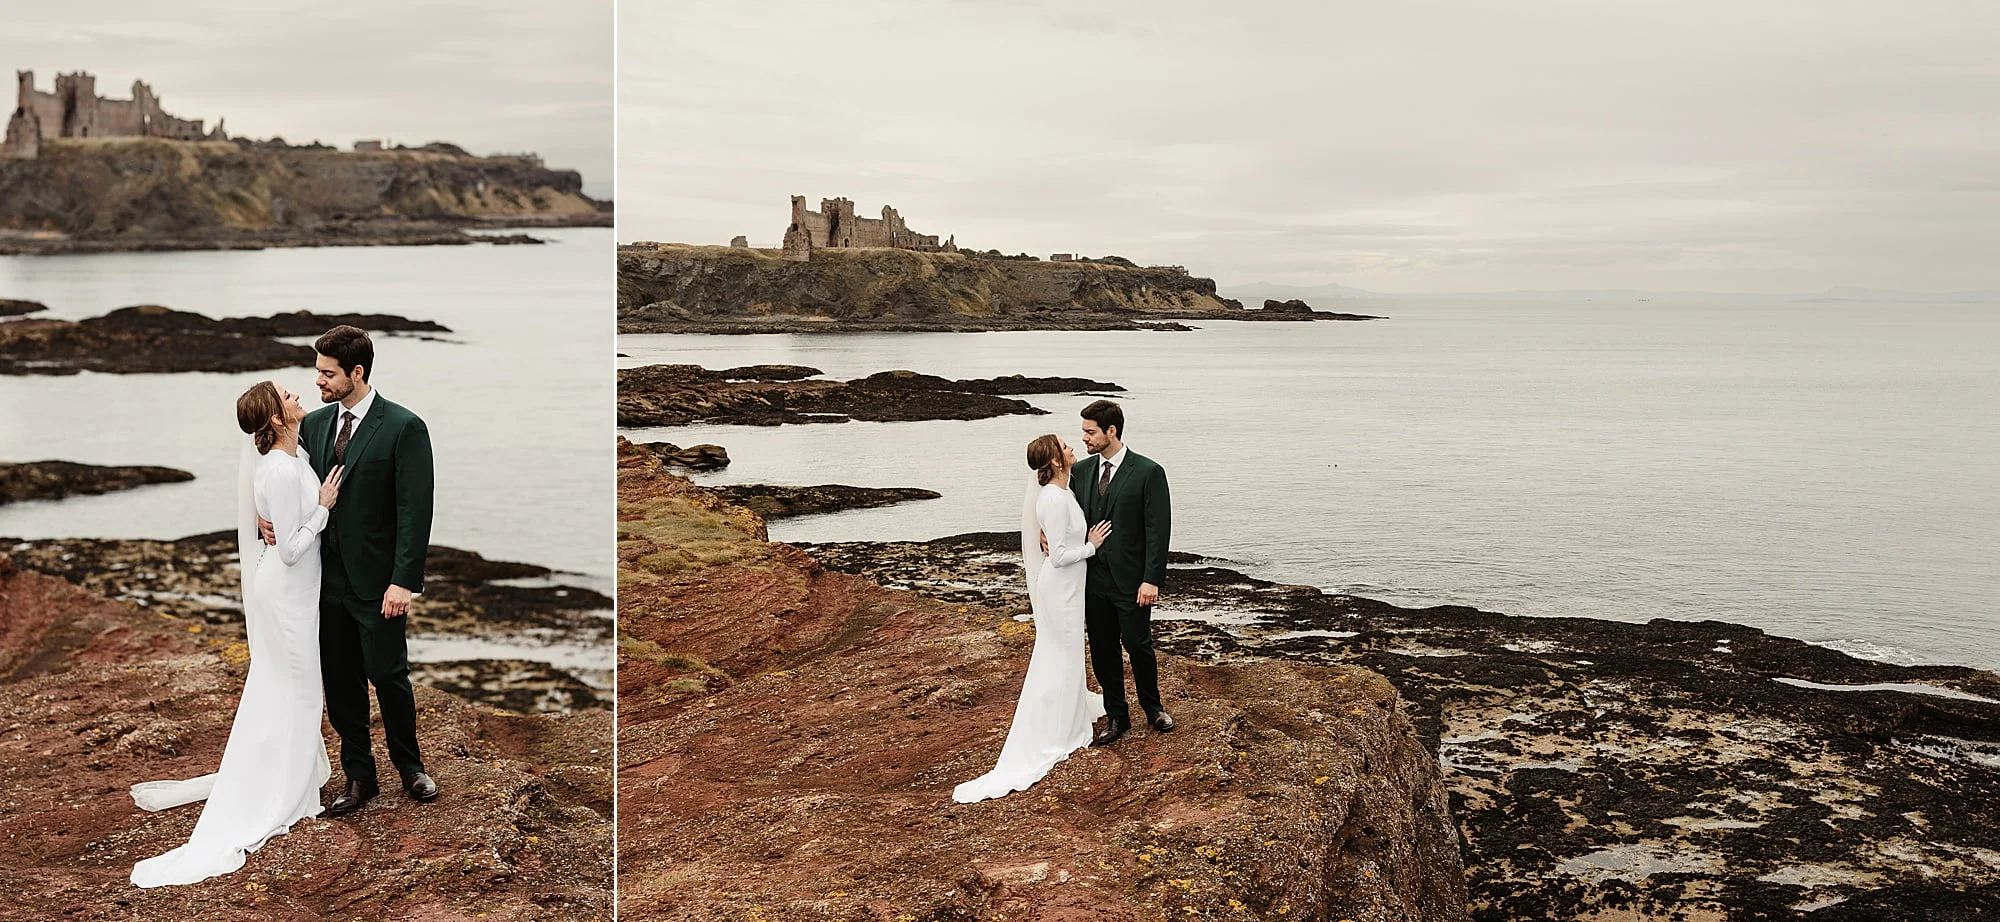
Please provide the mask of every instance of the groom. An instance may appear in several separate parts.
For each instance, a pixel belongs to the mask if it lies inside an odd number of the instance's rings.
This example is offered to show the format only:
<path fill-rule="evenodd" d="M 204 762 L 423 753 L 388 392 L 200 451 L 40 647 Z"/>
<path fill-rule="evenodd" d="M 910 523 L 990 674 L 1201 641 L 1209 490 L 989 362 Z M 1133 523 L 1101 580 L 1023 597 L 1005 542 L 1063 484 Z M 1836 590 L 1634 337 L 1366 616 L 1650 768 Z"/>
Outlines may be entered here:
<path fill-rule="evenodd" d="M 1091 745 L 1104 747 L 1130 730 L 1129 707 L 1125 693 L 1123 652 L 1130 659 L 1133 682 L 1148 723 L 1156 732 L 1171 732 L 1175 724 L 1161 704 L 1150 625 L 1152 607 L 1165 580 L 1170 527 L 1170 502 L 1166 474 L 1157 462 L 1129 450 L 1122 441 L 1126 424 L 1119 404 L 1100 399 L 1082 409 L 1082 438 L 1092 457 L 1078 463 L 1070 483 L 1089 527 L 1108 520 L 1113 526 L 1110 536 L 1086 564 L 1085 625 L 1093 671 L 1102 690 L 1107 723 L 1094 734 Z"/>
<path fill-rule="evenodd" d="M 320 478 L 337 465 L 345 468 L 340 498 L 321 537 L 323 567 L 320 620 L 321 666 L 328 718 L 340 739 L 345 788 L 325 811 L 331 816 L 351 813 L 379 793 L 370 733 L 369 685 L 374 686 L 389 753 L 408 795 L 421 803 L 435 801 L 439 790 L 420 758 L 405 636 L 412 595 L 422 591 L 432 514 L 434 477 L 431 447 L 425 423 L 410 411 L 382 397 L 370 384 L 376 358 L 367 332 L 345 324 L 329 330 L 315 342 L 317 384 L 324 406 L 305 417 L 300 433 Z"/>

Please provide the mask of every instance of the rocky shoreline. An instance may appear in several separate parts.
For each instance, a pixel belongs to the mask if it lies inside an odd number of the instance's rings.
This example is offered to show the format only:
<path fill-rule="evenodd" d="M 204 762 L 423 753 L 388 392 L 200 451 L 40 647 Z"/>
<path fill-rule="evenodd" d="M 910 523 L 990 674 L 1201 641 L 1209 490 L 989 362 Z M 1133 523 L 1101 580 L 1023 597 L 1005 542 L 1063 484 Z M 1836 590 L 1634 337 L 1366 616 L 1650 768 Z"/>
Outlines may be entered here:
<path fill-rule="evenodd" d="M 448 146 L 422 150 L 342 151 L 301 147 L 134 138 L 46 138 L 36 158 L 0 160 L 0 254 L 43 255 L 152 251 L 254 249 L 286 247 L 498 244 L 539 242 L 522 234 L 486 236 L 467 231 L 579 226 L 612 227 L 611 205 L 585 196 L 578 172 L 548 168 L 533 155 L 479 157 Z"/>
<path fill-rule="evenodd" d="M 619 334 L 696 334 L 719 335 L 898 333 L 965 333 L 1057 331 L 1072 332 L 1140 331 L 1163 332 L 1191 332 L 1198 328 L 1189 324 L 1211 322 L 1291 322 L 1375 320 L 1383 317 L 1313 310 L 1309 313 L 1273 313 L 1262 310 L 1230 310 L 1155 312 L 1070 312 L 1017 319 L 991 318 L 937 319 L 833 319 L 799 316 L 780 316 L 745 318 L 708 318 L 684 316 L 663 308 L 651 308 L 620 316 Z"/>
<path fill-rule="evenodd" d="M 723 501 L 746 509 L 765 520 L 823 514 L 856 509 L 871 508 L 913 501 L 940 498 L 941 493 L 919 488 L 883 488 L 842 485 L 786 486 L 763 484 L 730 484 L 712 488 Z"/>
<path fill-rule="evenodd" d="M 133 863 L 184 843 L 200 811 L 190 806 L 153 814 L 135 808 L 128 787 L 137 782 L 212 772 L 220 758 L 248 666 L 244 646 L 160 606 L 141 608 L 29 569 L 0 554 L 0 788 L 0 918 L 108 922 L 141 919 L 280 919 L 317 922 L 363 918 L 488 918 L 543 922 L 609 918 L 612 902 L 610 711 L 598 707 L 567 714 L 508 715 L 427 687 L 418 687 L 419 735 L 443 796 L 435 804 L 417 805 L 393 789 L 350 817 L 305 819 L 252 855 L 242 870 L 191 886 L 138 890 L 126 880 Z M 337 776 L 322 797 L 338 793 Z"/>
<path fill-rule="evenodd" d="M 469 228 L 447 223 L 418 221 L 382 221 L 327 225 L 308 231 L 222 231 L 185 235 L 130 235 L 104 239 L 45 233 L 0 233 L 0 256 L 15 255 L 38 256 L 149 252 L 220 251 L 366 246 L 434 246 L 540 244 L 547 242 L 528 234 L 488 234 L 467 232 L 488 227 L 484 225 Z M 492 229 L 510 229 L 516 227 L 612 227 L 612 217 L 606 215 L 553 224 L 499 225 Z"/>
<path fill-rule="evenodd" d="M 1390 684 L 1363 669 L 1267 661 L 1213 666 L 1175 659 L 1162 674 L 1183 726 L 1170 736 L 1140 732 L 1114 748 L 1078 751 L 1028 793 L 965 806 L 950 802 L 951 786 L 986 770 L 998 751 L 1033 637 L 1001 609 L 939 601 L 827 570 L 794 548 L 766 542 L 762 519 L 669 472 L 654 454 L 621 441 L 619 477 L 620 637 L 620 917 L 637 920 L 843 919 L 1148 920 L 1173 917 L 1456 922 L 1466 918 L 1463 875 L 1437 772 Z"/>
<path fill-rule="evenodd" d="M 56 460 L 45 461 L 13 463 L 0 462 L 0 505 L 16 502 L 56 500 L 76 495 L 96 495 L 131 489 L 147 485 L 192 481 L 193 473 L 172 468 L 149 466 L 106 466 Z"/>
<path fill-rule="evenodd" d="M 744 483 L 719 485 L 710 488 L 726 502 L 746 509 L 764 520 L 822 514 L 938 498 L 942 495 L 927 489 L 902 487 L 863 487 L 839 484 L 800 486 Z M 717 471 L 729 464 L 728 451 L 721 445 L 705 444 L 683 448 L 667 442 L 628 443 L 628 450 L 650 454 L 667 467 L 699 472 Z"/>
<path fill-rule="evenodd" d="M 612 599 L 603 593 L 567 582 L 565 576 L 536 565 L 489 560 L 476 553 L 434 545 L 429 554 L 425 592 L 414 600 L 410 635 L 412 648 L 488 650 L 496 638 L 521 651 L 550 646 L 608 649 L 612 639 Z M 170 541 L 90 538 L 21 540 L 0 537 L 0 551 L 11 556 L 14 567 L 66 580 L 86 590 L 166 617 L 222 646 L 241 640 L 242 623 L 234 532 L 217 532 Z M 556 712 L 605 706 L 606 670 L 567 668 L 527 658 L 483 655 L 413 662 L 412 681 L 445 689 L 463 698 L 515 712 Z"/>
<path fill-rule="evenodd" d="M 1173 267 L 1144 267 L 1096 262 L 1049 262 L 879 248 L 827 248 L 815 250 L 810 261 L 787 260 L 776 250 L 644 242 L 619 246 L 619 333 L 812 334 L 816 333 L 1191 330 L 1187 323 L 1227 321 L 1295 322 L 1380 319 L 1372 316 L 1314 310 L 1300 302 L 1267 302 L 1265 310 L 1246 310 L 1241 303 L 1218 295 L 1215 282 Z"/>
<path fill-rule="evenodd" d="M 1458 606 L 1417 609 L 1258 579 L 1225 562 L 1177 552 L 1155 629 L 1173 671 L 1248 667 L 1353 668 L 1384 677 L 1407 706 L 1411 727 L 1441 769 L 1464 859 L 1473 920 L 1634 920 L 1856 922 L 2000 918 L 2000 675 L 1965 667 L 1888 665 L 1724 621 L 1618 622 L 1587 618 L 1523 618 Z M 1008 629 L 996 619 L 1025 611 L 1016 534 L 961 535 L 927 542 L 825 543 L 755 552 L 725 537 L 735 531 L 763 538 L 763 519 L 718 490 L 657 486 L 677 479 L 628 460 L 620 481 L 655 497 L 683 494 L 670 555 L 621 553 L 621 584 L 638 588 L 625 636 L 655 645 L 620 653 L 633 682 L 621 681 L 621 707 L 687 746 L 731 732 L 726 715 L 752 715 L 761 758 L 826 767 L 850 764 L 818 748 L 878 731 L 814 716 L 766 720 L 756 708 L 701 696 L 756 695 L 764 707 L 816 715 L 852 694 L 886 711 L 898 708 L 815 666 L 825 691 L 788 678 L 821 639 L 793 640 L 790 629 L 830 630 L 851 645 L 885 632 L 955 649 L 904 617 L 914 610 L 958 621 L 955 637 Z M 903 705 L 927 736 L 939 716 L 977 698 L 951 689 L 964 678 L 900 676 Z M 649 863 L 681 850 L 692 863 L 711 841 L 641 823 Z M 783 366 L 704 374 L 809 383 L 816 370 Z M 738 797 L 732 785 L 773 781 L 755 773 L 696 785 L 717 798 Z M 721 645 L 671 622 L 686 617 L 719 634 L 762 624 Z M 640 776 L 687 779 L 698 767 L 644 763 Z M 755 816 L 793 834 L 780 808 L 763 802 Z M 893 851 L 924 841 L 893 829 L 881 832 Z M 895 616 L 855 626 L 870 604 L 884 604 Z M 781 410 L 722 418 L 797 423 Z M 944 764 L 954 753 L 943 748 L 900 765 Z M 961 876 L 1012 894 L 979 869 L 964 869 Z M 835 591 L 842 600 L 831 616 L 813 598 Z M 882 603 L 869 586 L 916 593 Z M 681 865 L 686 875 L 708 875 L 715 864 Z M 865 579 L 860 586 L 829 579 L 821 571 Z"/>
<path fill-rule="evenodd" d="M 707 424 L 771 425 L 862 421 L 969 420 L 1009 415 L 1043 415 L 1048 412 L 1006 395 L 1123 391 L 1117 384 L 1077 378 L 1033 378 L 1021 376 L 956 381 L 909 371 L 888 371 L 845 382 L 820 378 L 821 370 L 804 366 L 766 365 L 714 370 L 692 365 L 650 365 L 618 371 L 618 426 L 623 427 L 656 427 Z"/>
<path fill-rule="evenodd" d="M 637 447 L 653 452 L 663 463 L 689 470 L 701 472 L 721 470 L 729 465 L 730 459 L 726 449 L 722 446 L 713 444 L 700 444 L 683 447 L 667 442 L 640 443 Z"/>
<path fill-rule="evenodd" d="M 315 356 L 311 346 L 287 343 L 280 339 L 315 336 L 336 325 L 350 324 L 381 333 L 437 334 L 451 331 L 438 323 L 378 314 L 318 314 L 302 311 L 261 318 L 215 318 L 156 305 L 138 305 L 79 321 L 23 319 L 0 324 L 0 375 L 68 375 L 87 371 L 115 374 L 203 372 L 239 372 L 310 366 Z"/>
<path fill-rule="evenodd" d="M 1888 665 L 1724 622 L 1655 620 L 1644 625 L 1579 618 L 1518 618 L 1459 606 L 1415 609 L 1258 579 L 1211 560 L 1177 553 L 1155 627 L 1168 660 L 1222 666 L 1269 662 L 1365 668 L 1386 677 L 1409 703 L 1412 724 L 1442 765 L 1465 855 L 1474 920 L 1688 919 L 1693 920 L 1970 920 L 2000 911 L 2000 675 L 1961 667 Z M 800 545 L 819 565 L 962 606 L 1023 612 L 1016 534 L 978 534 L 921 542 Z"/>

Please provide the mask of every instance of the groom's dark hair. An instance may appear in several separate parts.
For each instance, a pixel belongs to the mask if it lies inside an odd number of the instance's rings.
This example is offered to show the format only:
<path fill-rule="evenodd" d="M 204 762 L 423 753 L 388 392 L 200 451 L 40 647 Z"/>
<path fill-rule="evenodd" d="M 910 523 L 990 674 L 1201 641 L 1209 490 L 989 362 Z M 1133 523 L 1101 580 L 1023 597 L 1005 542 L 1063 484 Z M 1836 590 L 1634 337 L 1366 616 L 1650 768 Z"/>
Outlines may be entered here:
<path fill-rule="evenodd" d="M 1125 421 L 1121 406 L 1113 401 L 1099 399 L 1086 406 L 1080 413 L 1081 417 L 1093 421 L 1102 430 L 1109 434 L 1115 427 L 1117 438 L 1122 441 L 1125 434 Z"/>
<path fill-rule="evenodd" d="M 351 373 L 354 367 L 361 366 L 363 370 L 361 377 L 364 382 L 368 381 L 374 369 L 375 357 L 372 341 L 366 331 L 353 326 L 341 325 L 328 330 L 316 340 L 314 348 L 320 354 L 334 358 L 339 362 L 343 373 Z"/>

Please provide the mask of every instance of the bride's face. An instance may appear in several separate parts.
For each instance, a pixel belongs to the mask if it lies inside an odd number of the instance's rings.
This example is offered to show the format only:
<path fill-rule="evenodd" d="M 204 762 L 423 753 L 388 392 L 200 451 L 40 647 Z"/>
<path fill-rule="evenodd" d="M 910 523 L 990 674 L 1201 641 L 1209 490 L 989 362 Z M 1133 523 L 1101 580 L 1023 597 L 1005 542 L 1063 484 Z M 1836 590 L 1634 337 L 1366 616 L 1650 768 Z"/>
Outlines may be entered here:
<path fill-rule="evenodd" d="M 279 418 L 286 428 L 296 428 L 302 421 L 306 414 L 297 396 L 280 386 L 274 385 L 278 392 L 282 408 L 282 412 Z"/>
<path fill-rule="evenodd" d="M 1076 457 L 1074 449 L 1065 441 L 1062 445 L 1062 452 L 1063 464 L 1065 468 L 1073 468 L 1076 462 Z"/>

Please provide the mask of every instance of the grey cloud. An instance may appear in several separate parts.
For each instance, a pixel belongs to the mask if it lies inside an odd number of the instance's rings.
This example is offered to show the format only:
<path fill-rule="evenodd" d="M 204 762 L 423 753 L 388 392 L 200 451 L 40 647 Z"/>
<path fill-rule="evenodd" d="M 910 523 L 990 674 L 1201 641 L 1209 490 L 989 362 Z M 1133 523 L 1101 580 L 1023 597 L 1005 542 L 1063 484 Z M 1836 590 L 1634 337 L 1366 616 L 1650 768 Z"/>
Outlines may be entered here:
<path fill-rule="evenodd" d="M 788 194 L 846 195 L 868 210 L 893 202 L 917 228 L 1008 251 L 1074 250 L 1185 264 L 1227 282 L 1339 283 L 1402 292 L 1532 288 L 1812 289 L 1840 284 L 1919 289 L 2000 287 L 1989 253 L 2000 250 L 2000 65 L 1990 52 L 2000 34 L 2000 7 L 1975 1 L 1836 6 L 1818 2 L 1540 3 L 1018 3 L 879 0 L 833 5 L 787 0 L 747 5 L 700 0 L 682 5 L 625 3 L 620 15 L 622 239 L 777 242 Z"/>
<path fill-rule="evenodd" d="M 111 2 L 88 5 L 88 22 L 78 25 L 81 7 L 53 3 L 9 9 L 4 55 L 15 69 L 33 69 L 45 89 L 57 71 L 87 70 L 97 75 L 101 92 L 122 96 L 135 78 L 147 80 L 172 112 L 209 121 L 224 117 L 232 134 L 345 144 L 360 138 L 387 138 L 413 144 L 446 139 L 476 152 L 538 151 L 553 166 L 579 169 L 592 187 L 603 191 L 612 181 L 612 2 L 501 4 L 446 0 L 411 3 L 365 0 L 333 4 L 295 0 L 199 0 L 179 3 Z"/>

